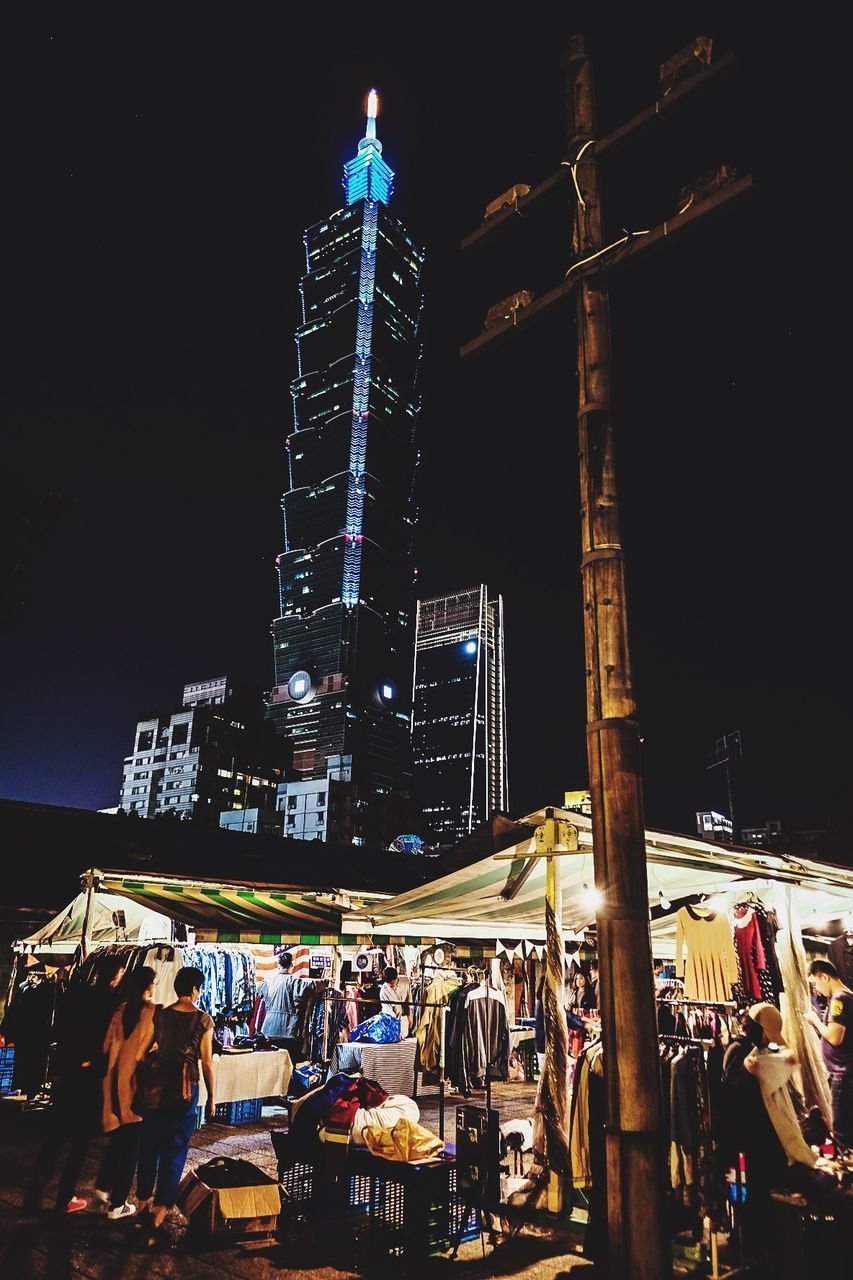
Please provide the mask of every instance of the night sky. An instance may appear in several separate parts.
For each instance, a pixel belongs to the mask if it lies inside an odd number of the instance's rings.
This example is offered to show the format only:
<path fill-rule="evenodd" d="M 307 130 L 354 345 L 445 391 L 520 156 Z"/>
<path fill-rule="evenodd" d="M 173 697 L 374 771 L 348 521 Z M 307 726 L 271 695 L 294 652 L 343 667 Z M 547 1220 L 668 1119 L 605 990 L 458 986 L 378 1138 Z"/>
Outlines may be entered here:
<path fill-rule="evenodd" d="M 587 31 L 597 70 L 600 136 L 657 98 L 657 64 L 699 34 L 713 36 L 715 57 L 735 50 L 736 71 L 696 109 L 601 169 L 607 238 L 672 217 L 682 184 L 725 161 L 756 178 L 755 196 L 612 277 L 617 463 L 648 824 L 690 833 L 696 809 L 726 806 L 723 772 L 707 773 L 704 758 L 721 735 L 740 730 L 745 754 L 736 797 L 739 822 L 850 830 L 846 602 L 847 491 L 838 449 L 847 417 L 830 318 L 843 210 L 836 176 L 843 161 L 832 86 L 798 48 L 819 38 L 742 17 L 734 22 L 625 18 L 592 24 L 573 6 L 522 6 L 513 25 L 444 24 L 427 8 L 416 41 L 402 31 L 401 9 L 324 6 L 317 15 L 274 22 L 273 11 L 184 6 L 79 10 L 17 30 L 7 44 L 11 113 L 7 117 L 4 400 L 7 412 L 3 511 L 2 726 L 0 796 L 92 808 L 114 805 L 138 715 L 177 707 L 184 682 L 229 673 L 269 688 L 285 465 L 303 229 L 342 205 L 341 170 L 362 135 L 367 90 L 380 91 L 379 137 L 397 178 L 392 210 L 427 252 L 416 563 L 425 596 L 486 580 L 504 595 L 509 692 L 510 810 L 516 817 L 586 784 L 573 307 L 554 312 L 481 359 L 459 362 L 457 348 L 480 331 L 487 306 L 520 287 L 540 293 L 561 279 L 571 259 L 565 198 L 477 257 L 457 250 L 491 199 L 515 181 L 535 185 L 555 170 L 566 152 L 559 54 L 574 31 Z"/>

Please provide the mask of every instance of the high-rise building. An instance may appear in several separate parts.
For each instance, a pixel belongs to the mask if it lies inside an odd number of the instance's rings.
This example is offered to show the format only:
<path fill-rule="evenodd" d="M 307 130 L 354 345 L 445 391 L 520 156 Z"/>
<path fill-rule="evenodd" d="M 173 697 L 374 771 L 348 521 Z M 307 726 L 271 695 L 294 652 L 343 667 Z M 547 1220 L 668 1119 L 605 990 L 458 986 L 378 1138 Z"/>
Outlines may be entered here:
<path fill-rule="evenodd" d="M 293 752 L 291 776 L 297 785 L 314 780 L 321 792 L 346 758 L 348 798 L 337 807 L 349 824 L 341 839 L 386 845 L 411 822 L 410 703 L 413 586 L 412 549 L 419 331 L 423 255 L 388 209 L 394 178 L 376 135 L 376 94 L 369 94 L 366 133 L 344 171 L 345 206 L 305 232 L 306 271 L 301 281 L 302 322 L 296 334 L 298 376 L 292 384 L 294 429 L 287 441 L 289 487 L 283 498 L 285 550 L 277 557 L 281 612 L 273 623 L 275 685 L 268 698 L 268 715 Z M 278 806 L 287 808 L 285 787 Z"/>
<path fill-rule="evenodd" d="M 508 799 L 503 613 L 502 599 L 482 585 L 417 602 L 412 734 L 417 797 L 427 842 L 445 846 L 457 842 L 497 810 L 506 811 Z"/>
<path fill-rule="evenodd" d="M 154 714 L 137 722 L 133 751 L 124 761 L 121 807 L 126 813 L 145 818 L 168 816 L 205 821 L 218 826 L 220 811 L 256 808 L 274 810 L 278 786 L 282 778 L 283 748 L 263 720 L 263 704 L 258 692 L 246 690 L 224 677 L 185 685 L 181 709 L 171 714 Z"/>

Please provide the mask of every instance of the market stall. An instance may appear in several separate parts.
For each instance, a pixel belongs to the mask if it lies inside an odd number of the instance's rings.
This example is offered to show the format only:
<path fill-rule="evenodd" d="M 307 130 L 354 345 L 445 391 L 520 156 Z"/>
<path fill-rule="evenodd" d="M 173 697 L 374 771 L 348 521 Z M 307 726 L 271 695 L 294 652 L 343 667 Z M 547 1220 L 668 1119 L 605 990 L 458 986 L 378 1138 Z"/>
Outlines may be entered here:
<path fill-rule="evenodd" d="M 815 1133 L 830 1120 L 827 1079 L 818 1041 L 801 1016 L 810 1006 L 807 959 L 843 948 L 853 926 L 853 871 L 790 855 L 734 848 L 663 832 L 645 832 L 650 936 L 654 957 L 669 963 L 669 981 L 658 989 L 659 1026 L 666 1122 L 676 1135 L 675 1097 L 690 1100 L 677 1114 L 686 1127 L 683 1138 L 673 1138 L 670 1197 L 674 1221 L 695 1248 L 705 1242 L 713 1263 L 718 1238 L 732 1233 L 734 1212 L 725 1181 L 728 1171 L 716 1163 L 722 1117 L 714 1111 L 724 1047 L 737 1029 L 737 1012 L 763 1003 L 779 1007 L 783 1037 L 796 1056 L 796 1087 L 814 1113 Z M 538 857 L 534 832 L 547 818 L 544 810 L 521 820 L 519 841 L 377 906 L 370 921 L 375 942 L 401 935 L 441 938 L 492 931 L 496 948 L 509 933 L 541 938 L 546 907 L 547 858 Z M 560 1119 L 560 1138 L 571 1157 L 572 1199 L 600 1222 L 603 1206 L 594 1202 L 603 1174 L 602 1043 L 594 1038 L 568 1060 L 571 1107 Z M 583 934 L 594 947 L 597 895 L 594 874 L 591 819 L 571 811 L 550 810 L 574 829 L 574 839 L 553 859 L 564 934 Z M 826 1159 L 839 1184 L 850 1176 L 838 1147 Z M 542 1183 L 532 1183 L 526 1207 L 543 1207 Z M 696 1150 L 709 1153 L 699 1166 L 694 1165 Z M 617 987 L 619 975 L 607 975 Z"/>
<path fill-rule="evenodd" d="M 129 973 L 145 964 L 156 972 L 154 1002 L 169 1005 L 174 999 L 174 973 L 188 965 L 199 968 L 205 977 L 198 1005 L 214 1019 L 215 1091 L 218 1106 L 287 1094 L 294 1063 L 286 1049 L 256 1051 L 251 1034 L 263 978 L 278 969 L 276 950 L 287 948 L 301 954 L 322 946 L 322 956 L 333 955 L 340 930 L 340 912 L 328 896 L 299 891 L 284 885 L 260 885 L 93 870 L 81 877 L 87 889 L 43 929 L 14 945 L 19 958 L 61 957 L 69 967 L 76 957 L 72 980 L 97 984 L 106 958 L 120 953 Z"/>

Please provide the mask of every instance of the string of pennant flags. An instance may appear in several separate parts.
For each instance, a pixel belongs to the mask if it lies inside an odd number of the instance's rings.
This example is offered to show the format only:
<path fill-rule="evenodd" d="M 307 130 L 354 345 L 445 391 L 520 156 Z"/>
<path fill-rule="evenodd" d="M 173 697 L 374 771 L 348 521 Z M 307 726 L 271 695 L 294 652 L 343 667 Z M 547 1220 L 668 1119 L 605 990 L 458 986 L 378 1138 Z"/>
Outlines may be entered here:
<path fill-rule="evenodd" d="M 516 958 L 524 960 L 531 958 L 544 961 L 546 953 L 546 943 L 533 943 L 528 940 L 523 940 L 514 946 L 510 944 L 503 943 L 500 939 L 496 939 L 495 946 L 495 956 L 499 959 L 503 958 L 509 960 Z M 585 934 L 569 930 L 563 933 L 564 943 L 583 943 Z"/>

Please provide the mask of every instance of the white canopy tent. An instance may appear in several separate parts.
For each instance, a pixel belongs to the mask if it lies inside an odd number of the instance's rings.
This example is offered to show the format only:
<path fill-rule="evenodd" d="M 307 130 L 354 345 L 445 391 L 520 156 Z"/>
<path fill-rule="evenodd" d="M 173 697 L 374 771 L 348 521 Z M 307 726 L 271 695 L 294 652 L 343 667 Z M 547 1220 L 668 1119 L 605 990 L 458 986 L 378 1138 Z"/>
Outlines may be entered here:
<path fill-rule="evenodd" d="M 672 833 L 646 830 L 646 851 L 649 908 L 654 911 L 651 928 L 655 955 L 665 958 L 674 954 L 675 919 L 664 906 L 694 894 L 725 895 L 768 891 L 772 885 L 790 885 L 803 930 L 820 937 L 820 926 L 853 913 L 853 870 L 759 849 L 743 850 Z M 517 933 L 533 941 L 544 940 L 545 860 L 529 856 L 535 853 L 535 839 L 525 834 L 524 838 L 497 856 L 491 855 L 418 888 L 374 905 L 370 918 L 374 937 L 396 935 L 491 937 Z M 562 891 L 562 917 L 564 929 L 575 935 L 594 923 L 595 907 L 591 817 L 570 810 L 552 809 L 553 816 L 567 819 L 578 831 L 578 850 L 556 858 Z M 519 820 L 529 829 L 546 821 L 544 808 Z M 344 929 L 364 929 L 364 921 L 351 917 L 344 920 Z"/>
<path fill-rule="evenodd" d="M 148 942 L 171 941 L 173 934 L 173 921 L 168 917 L 117 894 L 97 893 L 92 898 L 92 919 L 90 927 L 90 945 L 106 944 L 119 941 Z M 18 952 L 34 952 L 43 955 L 71 955 L 81 942 L 88 894 L 80 892 L 66 908 L 30 936 L 15 943 L 13 948 Z"/>

